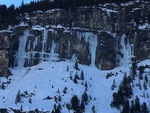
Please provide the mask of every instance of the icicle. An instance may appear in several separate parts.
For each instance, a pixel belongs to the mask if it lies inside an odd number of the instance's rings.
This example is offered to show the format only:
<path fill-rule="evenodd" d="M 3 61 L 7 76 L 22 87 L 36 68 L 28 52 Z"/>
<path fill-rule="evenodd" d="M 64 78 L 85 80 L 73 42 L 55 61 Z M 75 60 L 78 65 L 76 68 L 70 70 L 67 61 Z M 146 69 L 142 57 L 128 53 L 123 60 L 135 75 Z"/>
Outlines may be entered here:
<path fill-rule="evenodd" d="M 31 41 L 29 39 L 28 48 L 29 52 L 31 47 L 30 45 Z"/>
<path fill-rule="evenodd" d="M 51 59 L 55 58 L 55 53 L 56 43 L 55 45 L 54 41 L 53 39 L 52 43 L 50 55 Z"/>
<path fill-rule="evenodd" d="M 91 66 L 95 66 L 96 54 L 97 40 L 97 35 L 96 35 L 92 33 L 88 32 L 80 33 L 80 31 L 77 35 L 80 40 L 81 40 L 81 37 L 84 37 L 87 44 L 87 42 L 90 44 L 89 47 L 91 55 Z"/>
<path fill-rule="evenodd" d="M 35 37 L 35 39 L 33 45 L 33 51 L 35 51 L 35 47 L 37 46 L 38 41 L 38 37 Z"/>
<path fill-rule="evenodd" d="M 33 64 L 33 60 L 35 57 L 35 52 L 36 54 L 35 47 L 39 45 L 37 45 L 38 43 L 38 37 L 35 37 L 33 43 L 32 48 L 30 52 L 30 57 L 31 57 L 30 61 L 31 59 L 31 64 Z"/>
<path fill-rule="evenodd" d="M 24 67 L 25 62 L 25 58 L 27 58 L 26 50 L 25 49 L 27 41 L 27 39 L 29 35 L 29 31 L 27 30 L 26 30 L 23 35 L 24 36 L 19 37 L 19 46 L 18 51 L 16 55 L 16 59 L 15 59 L 17 63 L 17 66 L 20 67 Z M 30 59 L 29 57 L 28 59 Z"/>
<path fill-rule="evenodd" d="M 89 41 L 90 45 L 91 59 L 91 66 L 95 66 L 96 54 L 97 40 L 97 36 L 95 35 L 91 35 Z"/>
<path fill-rule="evenodd" d="M 40 54 L 41 60 L 42 61 L 44 61 L 44 56 L 46 49 L 45 51 L 46 45 L 46 43 L 48 35 L 48 31 L 45 27 L 44 31 L 42 45 L 42 49 Z"/>
<path fill-rule="evenodd" d="M 127 43 L 125 43 L 126 36 L 123 34 L 121 37 L 121 42 L 120 42 L 122 49 L 121 47 L 121 52 L 123 56 L 123 59 L 121 56 L 119 61 L 121 62 L 120 63 L 119 66 L 126 66 L 130 64 L 131 63 L 131 59 L 133 55 L 133 51 L 134 52 L 132 48 L 133 48 L 133 44 L 131 45 L 127 39 Z"/>

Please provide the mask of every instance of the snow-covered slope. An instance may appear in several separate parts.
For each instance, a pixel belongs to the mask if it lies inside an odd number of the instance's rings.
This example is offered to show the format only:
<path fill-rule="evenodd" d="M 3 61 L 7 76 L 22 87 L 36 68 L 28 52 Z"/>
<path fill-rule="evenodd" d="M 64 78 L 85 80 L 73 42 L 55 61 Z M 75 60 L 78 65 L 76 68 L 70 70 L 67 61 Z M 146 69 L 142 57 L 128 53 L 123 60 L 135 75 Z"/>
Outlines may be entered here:
<path fill-rule="evenodd" d="M 1 96 L 0 97 L 2 101 L 0 101 L 0 106 L 3 108 L 11 108 L 20 109 L 22 105 L 22 107 L 23 111 L 33 110 L 37 108 L 40 110 L 49 111 L 51 111 L 55 102 L 54 97 L 58 97 L 60 95 L 62 99 L 60 103 L 64 106 L 66 103 L 70 103 L 70 100 L 73 95 L 78 95 L 78 97 L 81 101 L 81 96 L 85 90 L 85 85 L 86 81 L 88 85 L 87 90 L 87 94 L 92 97 L 92 98 L 86 106 L 86 113 L 91 113 L 91 109 L 93 105 L 95 106 L 96 110 L 100 113 L 108 112 L 109 110 L 109 113 L 115 113 L 119 112 L 115 110 L 111 108 L 110 105 L 112 99 L 112 95 L 113 91 L 111 90 L 112 80 L 113 82 L 113 77 L 109 79 L 106 79 L 107 71 L 101 71 L 96 68 L 97 67 L 92 67 L 83 65 L 79 65 L 80 72 L 78 69 L 78 71 L 74 69 L 74 63 L 70 61 L 66 61 L 56 62 L 53 61 L 49 62 L 44 62 L 38 65 L 32 67 L 26 68 L 18 68 L 18 67 L 11 69 L 13 76 L 10 76 L 7 80 L 4 78 L 1 79 L 1 83 L 5 81 L 5 90 L 1 89 L 0 92 Z M 84 80 L 77 80 L 77 84 L 75 84 L 73 80 L 70 79 L 70 75 L 74 79 L 75 74 L 78 73 L 79 77 L 81 73 L 82 69 L 84 73 Z M 15 105 L 16 96 L 19 90 L 20 90 L 20 94 L 24 94 L 25 90 L 29 95 L 25 97 L 21 97 L 21 102 L 16 103 Z M 114 73 L 118 72 L 121 76 L 116 76 L 115 79 L 117 79 L 116 85 L 117 84 L 121 83 L 119 82 L 122 78 L 122 74 L 121 72 L 122 68 L 118 68 L 111 71 Z M 67 113 L 68 111 L 65 105 L 64 108 L 62 109 L 62 113 Z M 66 86 L 68 92 L 64 95 L 63 91 Z M 50 100 L 42 100 L 47 97 L 49 97 L 48 96 L 53 98 Z M 30 97 L 32 101 L 32 103 L 29 103 L 29 102 Z M 6 81 L 10 81 L 10 84 L 7 84 Z M 68 68 L 69 66 L 68 71 L 67 70 L 67 66 Z"/>
<path fill-rule="evenodd" d="M 62 108 L 61 113 L 67 113 L 69 112 L 65 104 L 70 104 L 70 101 L 73 95 L 77 95 L 81 103 L 81 98 L 84 91 L 86 90 L 88 97 L 88 102 L 85 106 L 85 113 L 92 113 L 92 106 L 95 106 L 95 110 L 99 113 L 119 113 L 120 111 L 114 108 L 110 107 L 111 102 L 113 93 L 117 91 L 121 81 L 125 73 L 129 75 L 131 71 L 129 67 L 119 67 L 109 71 L 102 71 L 94 67 L 83 65 L 78 64 L 79 70 L 74 69 L 74 62 L 69 61 L 71 60 L 61 61 L 58 60 L 56 61 L 43 62 L 37 65 L 32 67 L 24 68 L 16 67 L 11 69 L 13 76 L 11 76 L 7 79 L 5 78 L 1 78 L 1 84 L 2 88 L 0 90 L 0 104 L 1 108 L 14 109 L 21 109 L 24 111 L 28 111 L 37 109 L 41 111 L 47 111 L 52 112 L 54 104 L 60 104 Z M 81 71 L 85 72 L 84 73 L 84 80 L 78 79 L 76 84 L 74 81 L 74 77 L 76 72 L 80 79 Z M 133 98 L 138 95 L 140 96 L 143 91 L 136 87 L 133 88 L 134 91 Z M 111 88 L 112 84 L 114 80 L 117 87 L 113 90 Z M 112 73 L 111 77 L 107 78 L 108 73 Z M 19 100 L 17 100 L 17 94 L 21 95 Z M 150 74 L 150 69 L 146 72 Z M 143 99 L 142 102 L 147 100 L 148 99 Z M 135 78 L 135 85 L 137 81 L 138 82 Z M 148 90 L 147 89 L 147 93 L 150 93 Z M 139 64 L 143 66 L 143 63 Z M 74 111 L 70 110 L 70 113 Z M 86 82 L 87 84 L 87 90 L 86 87 Z M 66 89 L 66 92 L 63 90 Z"/>

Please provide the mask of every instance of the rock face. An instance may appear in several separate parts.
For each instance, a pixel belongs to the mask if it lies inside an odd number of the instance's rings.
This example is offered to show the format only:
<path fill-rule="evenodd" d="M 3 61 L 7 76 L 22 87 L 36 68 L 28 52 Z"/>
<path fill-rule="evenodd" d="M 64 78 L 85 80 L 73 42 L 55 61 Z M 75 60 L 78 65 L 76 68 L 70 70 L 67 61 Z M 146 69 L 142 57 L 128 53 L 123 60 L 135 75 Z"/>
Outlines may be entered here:
<path fill-rule="evenodd" d="M 146 10 L 149 6 L 142 3 L 137 3 L 126 6 L 127 5 L 106 5 L 98 7 L 88 8 L 76 8 L 73 10 L 60 10 L 62 9 L 50 10 L 45 12 L 41 11 L 37 11 L 30 14 L 26 14 L 24 20 L 29 25 L 21 24 L 11 29 L 11 33 L 0 33 L 2 39 L 9 38 L 5 40 L 8 44 L 8 47 L 1 49 L 0 53 L 0 60 L 3 61 L 3 65 L 1 62 L 1 67 L 6 67 L 5 68 L 17 66 L 21 67 L 32 66 L 37 64 L 43 61 L 56 60 L 56 58 L 65 59 L 70 59 L 74 61 L 78 60 L 80 63 L 97 67 L 104 70 L 115 68 L 117 66 L 126 66 L 136 59 L 137 62 L 146 59 L 150 58 L 150 30 L 148 26 L 150 22 L 146 18 L 149 14 Z M 136 9 L 141 6 L 139 5 L 143 5 L 143 8 Z M 9 57 L 5 54 L 9 51 Z M 136 16 L 138 12 L 138 21 Z M 143 24 L 146 22 L 147 20 L 147 24 Z"/>
<path fill-rule="evenodd" d="M 10 71 L 8 69 L 8 63 L 9 61 L 8 56 L 9 52 L 8 54 L 9 44 L 9 34 L 8 33 L 4 31 L 5 32 L 1 32 L 0 37 L 0 75 L 2 76 L 6 76 L 10 75 Z"/>
<path fill-rule="evenodd" d="M 55 58 L 58 57 L 62 59 L 71 59 L 75 62 L 77 58 L 79 62 L 80 63 L 93 66 L 96 66 L 100 68 L 102 63 L 104 69 L 110 69 L 114 66 L 115 62 L 114 58 L 115 54 L 114 43 L 114 38 L 111 34 L 104 32 L 95 32 L 78 29 L 72 29 L 72 30 L 64 28 L 55 28 L 55 29 L 50 27 L 46 28 L 38 26 L 30 28 L 28 27 L 22 27 L 19 29 L 24 29 L 19 37 L 15 38 L 18 39 L 14 44 L 15 47 L 11 47 L 11 48 L 15 48 L 11 51 L 12 54 L 10 62 L 10 66 L 21 66 L 19 67 L 27 66 L 31 66 L 43 61 L 47 61 Z M 107 46 L 108 44 L 110 47 L 109 49 Z M 107 65 L 113 65 L 108 67 Z M 107 66 L 104 68 L 105 64 Z M 16 37 L 15 35 L 14 38 Z"/>
<path fill-rule="evenodd" d="M 139 30 L 137 40 L 136 47 L 135 56 L 137 57 L 137 61 L 145 60 L 146 58 L 150 58 L 150 29 L 146 29 L 148 30 Z"/>

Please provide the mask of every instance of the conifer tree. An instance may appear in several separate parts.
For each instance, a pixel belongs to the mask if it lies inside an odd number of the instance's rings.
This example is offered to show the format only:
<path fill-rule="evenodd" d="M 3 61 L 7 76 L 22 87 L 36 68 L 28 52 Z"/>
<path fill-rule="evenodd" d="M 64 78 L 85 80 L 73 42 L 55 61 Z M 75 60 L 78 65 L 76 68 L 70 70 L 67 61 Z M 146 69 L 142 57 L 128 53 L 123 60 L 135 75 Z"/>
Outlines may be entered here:
<path fill-rule="evenodd" d="M 140 79 L 138 85 L 139 85 L 139 89 L 142 90 Z"/>
<path fill-rule="evenodd" d="M 137 66 L 135 60 L 132 64 L 131 71 L 131 73 L 132 78 L 133 80 L 136 75 L 136 72 Z"/>
<path fill-rule="evenodd" d="M 77 84 L 77 79 L 78 78 L 74 77 L 74 83 Z"/>
<path fill-rule="evenodd" d="M 93 104 L 92 109 L 92 113 L 96 113 L 95 106 Z"/>
<path fill-rule="evenodd" d="M 87 80 L 85 83 L 85 91 L 87 91 L 88 85 Z"/>
<path fill-rule="evenodd" d="M 144 101 L 141 107 L 142 109 L 142 113 L 148 113 L 148 111 L 147 106 L 145 102 Z"/>
<path fill-rule="evenodd" d="M 111 88 L 113 91 L 116 86 L 115 84 L 115 80 L 114 78 L 113 83 Z"/>
<path fill-rule="evenodd" d="M 134 113 L 135 109 L 134 101 L 132 99 L 131 104 L 130 113 Z"/>
<path fill-rule="evenodd" d="M 76 71 L 75 78 L 78 79 L 79 79 L 78 73 Z"/>
<path fill-rule="evenodd" d="M 85 109 L 85 105 L 83 100 L 82 99 L 80 106 L 80 108 L 83 112 Z"/>
<path fill-rule="evenodd" d="M 130 108 L 128 98 L 127 101 L 125 101 L 123 108 L 121 113 L 130 113 Z"/>
<path fill-rule="evenodd" d="M 84 91 L 82 95 L 82 101 L 86 103 L 87 105 L 88 99 L 88 95 L 86 91 Z"/>
<path fill-rule="evenodd" d="M 138 97 L 136 95 L 135 104 L 135 110 L 136 112 L 140 112 L 141 108 L 140 105 L 140 101 Z"/>
<path fill-rule="evenodd" d="M 74 95 L 71 99 L 71 108 L 76 111 L 78 110 L 79 106 L 79 102 L 80 102 L 77 96 L 78 95 Z"/>
<path fill-rule="evenodd" d="M 67 66 L 67 72 L 69 72 L 69 66 Z"/>
<path fill-rule="evenodd" d="M 144 79 L 146 83 L 147 85 L 148 83 L 148 78 L 146 74 L 144 78 Z"/>
<path fill-rule="evenodd" d="M 15 104 L 16 104 L 21 101 L 21 99 L 20 90 L 19 90 L 16 96 Z"/>
<path fill-rule="evenodd" d="M 145 80 L 143 84 L 144 90 L 147 90 L 147 86 Z"/>
<path fill-rule="evenodd" d="M 82 69 L 81 74 L 81 80 L 84 80 L 84 73 Z"/>
<path fill-rule="evenodd" d="M 76 60 L 74 67 L 76 70 L 79 70 L 78 64 L 78 60 Z"/>

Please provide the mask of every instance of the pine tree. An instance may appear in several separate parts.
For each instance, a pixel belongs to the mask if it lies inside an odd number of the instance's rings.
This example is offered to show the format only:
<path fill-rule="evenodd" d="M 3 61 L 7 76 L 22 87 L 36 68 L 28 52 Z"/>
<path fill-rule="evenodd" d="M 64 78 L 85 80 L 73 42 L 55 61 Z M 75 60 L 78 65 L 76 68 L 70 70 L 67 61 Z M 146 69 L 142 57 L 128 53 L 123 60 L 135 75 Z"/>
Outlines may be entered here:
<path fill-rule="evenodd" d="M 77 84 L 77 80 L 75 76 L 74 79 L 74 83 Z"/>
<path fill-rule="evenodd" d="M 129 78 L 125 75 L 123 78 L 123 80 L 119 86 L 118 92 L 113 94 L 113 99 L 111 103 L 111 106 L 114 107 L 118 108 L 119 110 L 120 106 L 124 106 L 125 108 L 128 107 L 123 105 L 128 103 L 126 103 L 128 99 L 129 99 L 132 94 L 133 96 L 132 86 L 131 88 L 131 83 L 129 82 L 131 82 L 130 78 Z"/>
<path fill-rule="evenodd" d="M 130 113 L 134 113 L 135 109 L 134 101 L 132 99 L 131 104 Z"/>
<path fill-rule="evenodd" d="M 142 75 L 144 72 L 145 67 L 144 66 L 140 66 L 139 69 L 139 75 Z"/>
<path fill-rule="evenodd" d="M 138 85 L 139 85 L 139 89 L 142 90 L 140 79 Z"/>
<path fill-rule="evenodd" d="M 87 105 L 88 99 L 88 95 L 85 90 L 82 95 L 82 101 L 86 103 Z"/>
<path fill-rule="evenodd" d="M 67 72 L 69 72 L 69 66 L 67 66 Z"/>
<path fill-rule="evenodd" d="M 61 99 L 62 101 L 60 94 L 58 97 L 58 101 L 61 102 Z"/>
<path fill-rule="evenodd" d="M 94 104 L 92 107 L 92 113 L 96 113 Z"/>
<path fill-rule="evenodd" d="M 85 105 L 83 100 L 82 99 L 80 106 L 80 108 L 83 112 L 85 109 Z"/>
<path fill-rule="evenodd" d="M 82 69 L 81 74 L 81 80 L 84 80 L 84 73 Z"/>
<path fill-rule="evenodd" d="M 78 95 L 74 95 L 71 99 L 71 108 L 76 111 L 78 110 L 79 106 L 79 102 L 80 102 L 77 96 Z"/>
<path fill-rule="evenodd" d="M 145 91 L 143 91 L 143 96 L 145 99 Z"/>
<path fill-rule="evenodd" d="M 1 88 L 4 89 L 5 89 L 5 87 L 4 83 L 2 83 Z"/>
<path fill-rule="evenodd" d="M 30 97 L 29 100 L 28 100 L 30 104 L 32 103 L 32 99 Z"/>
<path fill-rule="evenodd" d="M 21 101 L 21 99 L 20 90 L 19 90 L 16 96 L 15 103 L 16 104 Z"/>
<path fill-rule="evenodd" d="M 88 85 L 86 80 L 85 85 L 85 89 L 87 92 Z"/>
<path fill-rule="evenodd" d="M 67 88 L 66 86 L 63 90 L 63 93 L 66 94 L 67 92 Z"/>
<path fill-rule="evenodd" d="M 142 73 L 139 73 L 139 79 L 142 80 L 143 80 L 143 76 Z"/>
<path fill-rule="evenodd" d="M 130 109 L 129 102 L 128 100 L 126 101 L 125 102 L 121 113 L 130 113 Z"/>
<path fill-rule="evenodd" d="M 20 111 L 23 111 L 23 106 L 21 104 Z"/>
<path fill-rule="evenodd" d="M 116 86 L 115 84 L 115 80 L 114 78 L 113 83 L 111 88 L 113 91 Z"/>
<path fill-rule="evenodd" d="M 134 79 L 136 75 L 136 72 L 137 66 L 135 61 L 132 63 L 131 72 L 132 79 Z"/>
<path fill-rule="evenodd" d="M 74 67 L 76 70 L 79 70 L 78 64 L 78 60 L 76 60 Z"/>
<path fill-rule="evenodd" d="M 143 84 L 144 90 L 147 90 L 147 86 L 145 80 Z"/>
<path fill-rule="evenodd" d="M 147 106 L 145 102 L 144 101 L 141 107 L 142 109 L 142 113 L 148 113 L 148 111 Z"/>
<path fill-rule="evenodd" d="M 135 104 L 135 110 L 136 112 L 140 112 L 141 108 L 140 105 L 140 101 L 138 97 L 136 95 Z"/>
<path fill-rule="evenodd" d="M 111 103 L 111 107 L 115 107 L 115 108 L 119 109 L 121 104 L 119 98 L 120 98 L 118 94 L 119 93 L 113 93 L 113 99 Z"/>
<path fill-rule="evenodd" d="M 67 103 L 66 106 L 67 109 L 70 110 L 71 110 L 71 108 L 70 104 Z"/>
<path fill-rule="evenodd" d="M 144 79 L 146 83 L 147 85 L 148 83 L 148 78 L 146 74 L 144 78 Z"/>
<path fill-rule="evenodd" d="M 147 98 L 149 98 L 149 94 L 147 92 Z"/>
<path fill-rule="evenodd" d="M 75 78 L 78 79 L 79 79 L 78 73 L 76 71 Z"/>

